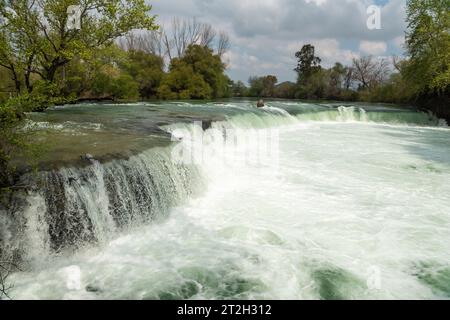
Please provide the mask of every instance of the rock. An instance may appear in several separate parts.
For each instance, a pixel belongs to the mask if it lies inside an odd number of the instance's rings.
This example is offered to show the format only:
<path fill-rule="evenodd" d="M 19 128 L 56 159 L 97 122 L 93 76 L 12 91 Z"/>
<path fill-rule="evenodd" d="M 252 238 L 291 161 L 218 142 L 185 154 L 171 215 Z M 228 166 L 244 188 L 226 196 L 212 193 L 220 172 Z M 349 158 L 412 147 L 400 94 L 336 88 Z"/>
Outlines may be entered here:
<path fill-rule="evenodd" d="M 205 131 L 211 128 L 212 126 L 212 122 L 210 119 L 209 121 L 205 120 L 206 121 L 202 121 L 202 127 L 203 131 Z"/>
<path fill-rule="evenodd" d="M 103 291 L 101 289 L 97 287 L 92 285 L 87 285 L 89 286 L 86 286 L 85 290 L 88 292 L 95 293 L 99 293 Z"/>
<path fill-rule="evenodd" d="M 90 154 L 86 154 L 79 157 L 82 159 L 82 160 L 91 162 L 91 163 L 95 161 L 94 157 Z"/>
<path fill-rule="evenodd" d="M 263 100 L 261 98 L 257 103 L 257 107 L 260 108 L 264 107 L 265 105 Z"/>

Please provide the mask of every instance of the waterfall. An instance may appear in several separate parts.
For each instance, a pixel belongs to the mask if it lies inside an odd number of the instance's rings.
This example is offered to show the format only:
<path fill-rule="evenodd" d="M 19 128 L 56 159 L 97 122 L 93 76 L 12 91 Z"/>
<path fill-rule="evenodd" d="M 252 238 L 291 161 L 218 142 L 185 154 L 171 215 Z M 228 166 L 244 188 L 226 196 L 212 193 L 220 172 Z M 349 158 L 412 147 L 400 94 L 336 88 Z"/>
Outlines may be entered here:
<path fill-rule="evenodd" d="M 201 184 L 200 174 L 195 166 L 176 164 L 171 161 L 171 147 L 152 149 L 125 160 L 117 160 L 104 164 L 94 161 L 90 166 L 83 168 L 65 168 L 53 171 L 39 173 L 37 177 L 27 177 L 34 184 L 25 197 L 16 195 L 19 206 L 10 206 L 9 211 L 5 209 L 0 213 L 1 239 L 1 254 L 20 255 L 22 259 L 33 261 L 42 257 L 68 250 L 74 250 L 88 243 L 105 243 L 122 230 L 164 217 L 170 208 L 179 204 L 197 190 L 197 186 Z"/>
<path fill-rule="evenodd" d="M 88 166 L 83 168 L 72 167 L 38 173 L 24 178 L 31 185 L 26 194 L 16 194 L 14 199 L 6 208 L 0 209 L 0 256 L 18 256 L 25 260 L 32 261 L 54 254 L 67 251 L 74 251 L 89 243 L 105 244 L 125 229 L 139 226 L 166 216 L 170 209 L 180 204 L 202 188 L 203 180 L 201 172 L 201 163 L 187 163 L 174 161 L 173 153 L 180 143 L 167 147 L 160 147 L 149 150 L 125 160 L 116 160 L 106 163 L 94 161 Z M 175 123 L 164 128 L 180 141 L 186 137 L 183 133 L 177 136 L 180 130 L 194 136 L 209 128 L 209 134 L 205 136 L 210 140 L 208 152 L 212 151 L 223 152 L 223 148 L 234 139 L 246 140 L 239 156 L 267 156 L 267 163 L 272 164 L 277 155 L 267 154 L 267 150 L 279 150 L 271 145 L 265 145 L 262 151 L 255 148 L 262 145 L 261 141 L 270 140 L 261 129 L 295 125 L 310 121 L 394 123 L 418 125 L 422 124 L 447 125 L 438 119 L 427 114 L 398 110 L 386 112 L 368 111 L 362 108 L 341 106 L 337 108 L 327 108 L 320 111 L 297 113 L 289 113 L 284 109 L 272 106 L 260 109 L 253 109 L 226 117 L 227 121 L 220 121 L 210 124 L 207 128 L 190 124 Z M 240 131 L 232 137 L 229 131 L 230 127 Z M 202 153 L 203 160 L 212 162 L 213 158 Z M 204 140 L 197 140 L 203 149 Z M 273 136 L 269 143 L 273 143 L 277 137 Z M 193 147 L 185 144 L 184 148 Z"/>

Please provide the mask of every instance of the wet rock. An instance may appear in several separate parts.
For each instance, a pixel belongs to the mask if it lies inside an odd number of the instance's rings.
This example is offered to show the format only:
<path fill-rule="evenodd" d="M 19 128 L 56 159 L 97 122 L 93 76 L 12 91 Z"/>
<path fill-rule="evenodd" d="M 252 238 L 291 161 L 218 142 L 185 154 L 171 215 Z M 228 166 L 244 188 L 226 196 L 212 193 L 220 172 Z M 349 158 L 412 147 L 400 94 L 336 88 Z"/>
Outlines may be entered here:
<path fill-rule="evenodd" d="M 85 154 L 85 155 L 80 156 L 82 160 L 91 162 L 91 163 L 96 160 L 94 159 L 93 155 L 89 154 Z"/>
<path fill-rule="evenodd" d="M 202 127 L 203 131 L 205 131 L 211 128 L 212 126 L 212 120 L 208 120 L 210 121 L 202 121 Z"/>
<path fill-rule="evenodd" d="M 102 291 L 101 289 L 93 285 L 89 285 L 88 286 L 87 285 L 85 289 L 87 292 L 96 293 L 101 293 Z"/>
<path fill-rule="evenodd" d="M 257 107 L 260 108 L 264 107 L 265 105 L 264 101 L 261 99 L 257 102 Z"/>

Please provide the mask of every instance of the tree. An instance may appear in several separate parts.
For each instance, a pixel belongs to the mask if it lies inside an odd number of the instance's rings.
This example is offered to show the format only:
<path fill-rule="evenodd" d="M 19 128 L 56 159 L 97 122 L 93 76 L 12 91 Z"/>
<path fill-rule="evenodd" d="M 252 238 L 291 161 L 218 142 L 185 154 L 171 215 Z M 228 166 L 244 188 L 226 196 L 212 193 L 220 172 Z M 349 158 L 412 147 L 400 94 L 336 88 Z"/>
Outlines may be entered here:
<path fill-rule="evenodd" d="M 309 44 L 303 46 L 301 50 L 295 54 L 295 55 L 298 60 L 298 64 L 295 70 L 298 74 L 298 84 L 304 84 L 313 74 L 321 69 L 320 62 L 321 64 L 321 59 L 315 56 L 315 47 Z"/>
<path fill-rule="evenodd" d="M 337 92 L 342 89 L 345 76 L 347 72 L 346 68 L 340 63 L 338 61 L 330 70 L 330 86 Z"/>
<path fill-rule="evenodd" d="M 166 99 L 204 99 L 225 97 L 229 95 L 229 78 L 224 74 L 225 66 L 218 55 L 213 53 L 211 49 L 207 47 L 199 45 L 190 45 L 181 58 L 172 59 L 171 65 L 168 73 L 164 78 L 158 91 L 158 97 Z"/>
<path fill-rule="evenodd" d="M 291 99 L 295 98 L 296 86 L 296 84 L 291 82 L 283 82 L 275 87 L 274 93 L 274 97 L 279 98 L 287 99 Z"/>
<path fill-rule="evenodd" d="M 352 71 L 353 80 L 358 82 L 360 84 L 360 88 L 364 90 L 368 89 L 372 89 L 381 84 L 386 80 L 389 73 L 389 64 L 386 59 L 382 59 L 378 60 L 374 59 L 373 56 L 366 56 L 358 59 L 356 58 L 353 59 L 353 67 L 352 65 L 353 73 Z"/>
<path fill-rule="evenodd" d="M 122 69 L 126 71 L 139 85 L 139 93 L 142 98 L 149 98 L 156 97 L 158 88 L 164 75 L 164 60 L 159 56 L 141 51 L 135 51 L 133 50 L 128 52 L 128 60 L 122 65 Z"/>
<path fill-rule="evenodd" d="M 250 77 L 248 81 L 250 87 L 249 88 L 249 96 L 254 97 L 262 97 L 262 93 L 264 89 L 263 77 L 259 77 L 253 76 L 254 77 Z"/>
<path fill-rule="evenodd" d="M 349 66 L 345 67 L 344 83 L 344 87 L 347 91 L 348 90 L 351 88 L 354 76 L 353 77 L 354 69 L 353 67 L 347 67 Z"/>
<path fill-rule="evenodd" d="M 232 96 L 237 97 L 244 97 L 248 96 L 248 89 L 242 81 L 238 81 L 236 82 L 232 82 L 231 86 Z"/>
<path fill-rule="evenodd" d="M 4 21 L 0 25 L 0 64 L 9 70 L 11 77 L 15 83 L 17 92 L 21 91 L 22 81 L 30 92 L 34 89 L 29 79 L 33 73 L 46 81 L 53 82 L 58 71 L 75 58 L 89 59 L 94 51 L 109 45 L 118 37 L 122 36 L 134 29 L 155 29 L 154 17 L 146 14 L 151 10 L 151 6 L 146 5 L 144 0 L 43 0 L 39 1 L 31 0 L 1 0 L 0 5 L 0 20 Z M 79 6 L 81 14 L 81 30 L 71 30 L 68 25 L 68 8 L 73 5 Z"/>
<path fill-rule="evenodd" d="M 205 81 L 201 75 L 195 73 L 192 67 L 180 61 L 175 61 L 172 65 L 171 70 L 164 78 L 158 90 L 158 96 L 162 99 L 184 99 L 182 100 L 191 99 L 210 99 L 212 96 L 212 89 Z"/>
<path fill-rule="evenodd" d="M 208 48 L 214 51 L 219 57 L 223 56 L 230 46 L 230 42 L 228 34 L 224 31 L 218 32 L 209 24 L 199 22 L 196 18 L 189 20 L 182 20 L 178 18 L 173 18 L 171 26 L 171 33 L 163 30 L 156 40 L 161 41 L 162 45 L 165 49 L 165 54 L 170 60 L 184 56 L 186 50 L 193 45 L 197 45 Z"/>
<path fill-rule="evenodd" d="M 114 45 L 92 52 L 91 59 L 87 60 L 75 58 L 65 67 L 65 76 L 57 75 L 55 81 L 59 83 L 63 94 L 66 96 L 75 96 L 84 99 L 135 99 L 139 97 L 141 91 L 152 81 L 150 77 L 142 78 L 140 71 L 149 71 L 148 66 L 149 61 L 145 60 L 135 62 L 129 52 L 126 52 Z M 156 86 L 160 86 L 158 81 Z"/>
<path fill-rule="evenodd" d="M 13 289 L 13 285 L 7 283 L 8 279 L 14 271 L 16 271 L 20 270 L 15 263 L 14 263 L 10 261 L 0 261 L 0 300 L 1 300 L 5 298 L 10 299 L 9 294 L 8 296 L 9 290 Z"/>
<path fill-rule="evenodd" d="M 261 92 L 262 97 L 273 97 L 274 95 L 275 86 L 278 81 L 277 77 L 272 75 L 268 75 L 268 76 L 263 77 L 262 81 L 263 83 L 263 89 L 262 94 Z"/>
<path fill-rule="evenodd" d="M 0 79 L 3 79 L 0 83 L 0 103 L 8 99 L 10 95 L 10 93 L 14 92 L 15 88 L 14 89 L 14 84 L 11 80 L 9 76 L 9 71 L 5 68 L 1 66 L 0 67 Z"/>
<path fill-rule="evenodd" d="M 220 56 L 214 53 L 212 49 L 199 45 L 191 45 L 180 60 L 188 65 L 192 66 L 194 73 L 199 74 L 212 89 L 212 98 L 219 98 L 227 95 L 229 79 L 224 73 L 225 69 L 225 65 L 221 60 Z"/>
<path fill-rule="evenodd" d="M 272 75 L 266 75 L 268 76 L 258 77 L 250 77 L 249 80 L 250 87 L 249 90 L 249 95 L 253 97 L 272 97 L 274 96 L 275 86 L 278 81 L 277 77 Z"/>
<path fill-rule="evenodd" d="M 222 31 L 221 33 L 220 31 L 218 42 L 217 49 L 217 53 L 221 58 L 230 48 L 230 40 L 229 36 L 226 32 Z"/>
<path fill-rule="evenodd" d="M 312 44 L 308 44 L 303 46 L 301 50 L 296 53 L 295 55 L 298 60 L 297 68 L 296 66 L 295 70 L 298 74 L 297 81 L 298 87 L 296 95 L 297 98 L 316 98 L 319 93 L 318 91 L 323 91 L 322 89 L 318 89 L 318 86 L 322 87 L 321 80 L 323 75 L 321 65 L 320 67 L 321 59 L 315 55 L 315 48 Z"/>
<path fill-rule="evenodd" d="M 406 45 L 410 58 L 410 62 L 408 66 L 405 70 L 405 75 L 416 88 L 419 93 L 435 92 L 439 94 L 448 90 L 450 83 L 450 12 L 448 0 L 409 0 L 407 3 L 407 17 L 408 29 L 406 35 Z"/>

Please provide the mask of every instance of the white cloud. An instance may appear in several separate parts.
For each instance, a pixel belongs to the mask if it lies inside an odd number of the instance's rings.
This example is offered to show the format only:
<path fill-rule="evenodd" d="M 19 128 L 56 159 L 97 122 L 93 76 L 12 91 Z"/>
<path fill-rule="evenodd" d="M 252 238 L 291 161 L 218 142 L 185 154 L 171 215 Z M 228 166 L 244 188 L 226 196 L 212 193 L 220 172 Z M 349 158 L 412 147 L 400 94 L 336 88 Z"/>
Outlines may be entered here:
<path fill-rule="evenodd" d="M 329 66 L 338 60 L 348 65 L 354 56 L 362 54 L 385 55 L 389 49 L 389 54 L 402 54 L 401 44 L 405 28 L 405 0 L 386 0 L 381 10 L 382 30 L 369 30 L 366 23 L 367 17 L 366 8 L 379 0 L 229 0 L 148 0 L 154 7 L 153 12 L 159 15 L 159 21 L 165 22 L 166 26 L 173 16 L 194 17 L 201 21 L 212 24 L 216 29 L 224 30 L 229 33 L 232 46 L 231 52 L 227 56 L 229 60 L 229 74 L 234 79 L 246 80 L 251 75 L 276 74 L 280 80 L 295 80 L 294 70 L 296 64 L 294 53 L 300 49 L 302 44 L 311 43 L 316 46 L 318 55 L 322 58 L 324 66 Z"/>
<path fill-rule="evenodd" d="M 364 40 L 360 42 L 360 44 L 359 48 L 362 53 L 372 55 L 381 55 L 385 53 L 387 49 L 387 43 L 382 41 L 366 41 Z"/>
<path fill-rule="evenodd" d="M 328 0 L 306 0 L 306 3 L 314 2 L 316 5 L 320 6 L 328 2 L 326 1 Z"/>
<path fill-rule="evenodd" d="M 392 43 L 397 47 L 395 48 L 404 49 L 405 42 L 405 38 L 404 36 L 400 36 L 395 38 L 392 40 Z"/>

